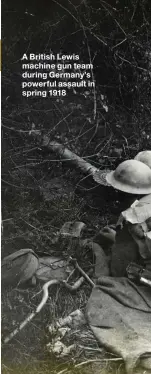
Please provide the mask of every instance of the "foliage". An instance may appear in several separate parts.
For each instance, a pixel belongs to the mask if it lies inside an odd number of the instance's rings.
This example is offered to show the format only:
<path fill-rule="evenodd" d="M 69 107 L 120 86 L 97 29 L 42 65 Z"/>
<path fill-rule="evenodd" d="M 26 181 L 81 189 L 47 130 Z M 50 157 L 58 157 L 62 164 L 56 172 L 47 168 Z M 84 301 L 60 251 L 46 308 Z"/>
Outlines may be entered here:
<path fill-rule="evenodd" d="M 151 147 L 151 132 L 150 128 L 151 98 L 150 80 L 151 76 L 151 26 L 150 19 L 151 3 L 146 0 L 68 0 L 20 1 L 2 0 L 2 33 L 3 43 L 2 86 L 2 200 L 4 232 L 2 239 L 2 252 L 3 256 L 23 247 L 32 247 L 35 251 L 51 253 L 57 251 L 65 254 L 73 248 L 66 248 L 66 243 L 59 244 L 59 248 L 54 245 L 55 234 L 66 220 L 81 220 L 87 224 L 88 236 L 93 236 L 100 226 L 116 221 L 119 212 L 118 203 L 120 197 L 98 187 L 90 180 L 85 178 L 77 171 L 71 170 L 52 154 L 46 152 L 29 135 L 32 125 L 49 135 L 51 140 L 57 140 L 101 169 L 113 168 L 124 159 L 133 158 L 137 152 Z M 50 53 L 48 52 L 79 53 L 81 63 L 93 63 L 93 73 L 96 84 L 88 96 L 84 89 L 77 92 L 69 91 L 67 98 L 49 99 L 36 98 L 26 99 L 21 96 L 21 56 L 25 53 Z M 30 346 L 30 356 L 37 352 L 32 339 L 30 344 L 28 340 L 24 346 Z M 13 353 L 18 363 L 22 362 L 23 352 L 20 347 L 20 355 Z M 89 293 L 82 293 L 82 305 L 86 304 Z M 40 323 L 40 328 L 49 321 L 45 313 Z M 38 328 L 32 327 L 35 340 L 39 337 Z M 81 305 L 81 295 L 78 295 L 77 306 Z M 21 336 L 18 345 L 24 344 L 24 337 Z M 69 304 L 71 311 L 74 301 Z M 5 374 L 10 371 L 3 367 Z M 6 356 L 9 355 L 9 346 Z M 29 372 L 34 372 L 33 367 Z"/>

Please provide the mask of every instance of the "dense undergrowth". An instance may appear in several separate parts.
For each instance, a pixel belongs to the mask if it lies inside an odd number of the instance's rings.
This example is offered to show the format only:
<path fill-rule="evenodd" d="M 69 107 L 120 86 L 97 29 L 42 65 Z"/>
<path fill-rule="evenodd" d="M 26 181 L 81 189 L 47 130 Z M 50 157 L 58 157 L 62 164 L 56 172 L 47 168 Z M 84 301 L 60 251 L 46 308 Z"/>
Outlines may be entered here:
<path fill-rule="evenodd" d="M 151 129 L 150 70 L 151 62 L 150 5 L 148 1 L 107 1 L 73 0 L 36 2 L 32 1 L 6 1 L 2 2 L 2 27 L 3 49 L 2 82 L 2 213 L 4 229 L 2 239 L 2 257 L 22 248 L 32 248 L 38 253 L 62 254 L 66 257 L 73 252 L 84 267 L 93 255 L 78 252 L 78 244 L 60 242 L 57 246 L 54 239 L 64 222 L 72 220 L 82 220 L 87 226 L 86 237 L 93 237 L 99 228 L 110 223 L 115 223 L 121 208 L 120 194 L 97 185 L 90 179 L 86 178 L 77 170 L 71 169 L 53 154 L 43 149 L 29 134 L 33 125 L 49 135 L 50 139 L 58 141 L 100 169 L 113 169 L 123 160 L 134 157 L 138 151 L 151 148 Z M 71 313 L 76 307 L 84 309 L 91 290 L 86 284 L 76 295 L 64 294 L 60 290 L 54 293 L 42 314 L 21 334 L 9 345 L 3 348 L 3 374 L 14 373 L 61 373 L 67 362 L 73 366 L 78 362 L 92 358 L 92 352 L 80 349 L 64 363 L 49 357 L 44 348 L 48 339 L 46 327 L 53 319 Z M 93 72 L 96 83 L 95 88 L 87 94 L 84 89 L 77 92 L 69 91 L 66 98 L 50 99 L 35 98 L 26 99 L 21 96 L 21 56 L 25 53 L 49 53 L 49 51 L 79 54 L 81 63 L 89 63 L 93 61 L 94 68 Z M 4 291 L 2 298 L 2 326 L 4 334 L 12 330 L 14 325 L 27 314 L 35 304 L 33 297 L 35 290 L 29 291 L 21 296 L 15 291 L 9 295 Z M 93 371 L 101 373 L 122 373 L 121 365 L 112 364 L 109 362 L 101 364 L 101 370 L 88 364 L 87 368 L 71 369 L 80 374 Z M 83 345 L 96 347 L 96 343 L 87 331 L 83 338 Z M 93 350 L 93 358 L 97 356 Z M 74 335 L 73 340 L 78 338 Z"/>

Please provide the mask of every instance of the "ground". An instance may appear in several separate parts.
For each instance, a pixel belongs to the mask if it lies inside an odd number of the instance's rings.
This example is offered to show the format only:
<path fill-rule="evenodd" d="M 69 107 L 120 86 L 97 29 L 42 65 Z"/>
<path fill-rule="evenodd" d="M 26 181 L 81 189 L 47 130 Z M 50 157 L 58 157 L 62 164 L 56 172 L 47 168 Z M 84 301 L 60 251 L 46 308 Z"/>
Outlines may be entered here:
<path fill-rule="evenodd" d="M 3 177 L 5 181 L 3 185 L 3 223 L 4 229 L 2 237 L 2 256 L 7 255 L 22 248 L 31 248 L 39 254 L 62 255 L 66 258 L 70 255 L 74 255 L 86 272 L 93 262 L 93 254 L 89 251 L 80 252 L 78 240 L 61 240 L 56 243 L 56 235 L 64 223 L 68 221 L 83 221 L 86 225 L 84 237 L 92 238 L 106 224 L 115 223 L 119 213 L 119 202 L 114 192 L 98 185 L 90 178 L 83 179 L 84 175 L 73 168 L 56 160 L 56 156 L 38 148 L 33 139 L 28 136 L 22 140 L 17 136 L 17 144 L 13 144 L 16 140 L 16 134 L 9 134 L 7 141 L 12 141 L 4 153 L 4 169 Z M 74 331 L 67 339 L 67 345 L 77 341 L 77 349 L 67 359 L 61 360 L 51 356 L 46 350 L 46 344 L 51 340 L 46 327 L 53 321 L 60 317 L 66 316 L 76 309 L 85 310 L 86 303 L 91 292 L 91 287 L 86 284 L 73 295 L 66 291 L 54 288 L 53 292 L 47 305 L 37 318 L 3 349 L 3 373 L 20 372 L 46 372 L 58 373 L 66 367 L 68 362 L 72 369 L 77 363 L 92 359 L 103 359 L 107 357 L 107 361 L 101 362 L 102 374 L 106 367 L 108 373 L 113 372 L 115 367 L 115 363 L 110 362 L 104 351 L 97 353 L 98 345 L 87 327 L 81 333 Z M 31 289 L 20 294 L 18 290 L 2 296 L 2 331 L 5 336 L 14 329 L 16 325 L 24 319 L 40 299 L 33 298 L 38 289 Z M 77 121 L 71 126 L 72 136 L 68 132 L 67 146 L 79 154 L 78 142 L 70 143 L 71 138 L 78 132 Z M 112 167 L 113 157 L 106 159 L 104 151 L 102 155 L 103 167 Z M 89 369 L 91 373 L 93 363 L 73 370 L 78 373 L 84 373 Z M 63 141 L 64 132 L 59 136 L 59 142 Z M 71 106 L 70 96 L 67 104 Z M 68 109 L 61 106 L 60 111 Z M 83 119 L 79 118 L 79 127 Z M 9 179 L 4 176 L 9 172 Z M 81 100 L 83 109 L 84 111 L 84 104 Z M 74 112 L 76 106 L 73 102 Z M 81 345 L 79 349 L 79 339 Z"/>

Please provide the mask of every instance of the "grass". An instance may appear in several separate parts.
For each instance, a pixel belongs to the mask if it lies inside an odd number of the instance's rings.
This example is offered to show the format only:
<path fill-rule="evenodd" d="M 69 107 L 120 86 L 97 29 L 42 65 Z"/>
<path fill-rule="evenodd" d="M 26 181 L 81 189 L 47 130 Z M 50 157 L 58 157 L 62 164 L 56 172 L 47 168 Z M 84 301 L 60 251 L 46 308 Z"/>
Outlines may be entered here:
<path fill-rule="evenodd" d="M 107 356 L 103 349 L 101 349 L 87 325 L 85 325 L 80 329 L 70 330 L 62 341 L 68 346 L 75 343 L 75 350 L 66 357 L 62 359 L 47 351 L 46 345 L 52 341 L 53 337 L 48 330 L 48 326 L 56 321 L 61 317 L 65 317 L 74 310 L 79 309 L 84 310 L 88 298 L 91 290 L 86 284 L 82 288 L 73 295 L 65 290 L 55 287 L 50 290 L 50 297 L 46 305 L 39 315 L 10 342 L 6 345 L 2 346 L 2 373 L 22 373 L 41 373 L 45 374 L 49 373 L 58 374 L 62 372 L 70 374 L 73 373 L 81 374 L 90 373 L 95 364 L 98 371 L 103 374 L 108 373 L 113 373 L 116 363 L 110 361 L 111 356 Z M 40 301 L 41 295 L 34 296 L 39 291 L 40 286 L 33 290 L 14 290 L 6 294 L 2 298 L 2 334 L 6 336 L 10 332 L 31 312 Z M 79 363 L 82 366 L 76 367 Z"/>
<path fill-rule="evenodd" d="M 4 127 L 3 132 L 3 152 L 2 173 L 4 182 L 2 188 L 4 230 L 2 240 L 2 257 L 22 248 L 32 248 L 37 254 L 63 255 L 66 259 L 71 255 L 75 256 L 82 267 L 87 271 L 88 264 L 92 266 L 93 256 L 90 250 L 82 249 L 78 240 L 57 239 L 58 232 L 66 221 L 83 221 L 86 225 L 86 231 L 83 236 L 92 238 L 100 228 L 110 223 L 115 223 L 119 213 L 116 204 L 117 197 L 111 192 L 96 185 L 92 180 L 85 178 L 79 171 L 72 169 L 56 160 L 56 156 L 38 148 L 37 143 L 26 134 L 12 132 Z M 50 291 L 50 298 L 42 312 L 21 332 L 7 345 L 2 350 L 2 373 L 41 373 L 45 374 L 50 373 L 56 374 L 65 369 L 70 373 L 82 374 L 96 372 L 103 374 L 118 373 L 122 374 L 123 368 L 120 362 L 113 362 L 108 359 L 113 357 L 107 355 L 107 361 L 88 363 L 80 367 L 74 368 L 77 364 L 98 358 L 102 360 L 106 357 L 105 351 L 98 352 L 98 345 L 87 325 L 84 331 L 72 331 L 64 338 L 67 346 L 75 342 L 76 350 L 63 360 L 49 354 L 46 349 L 46 344 L 52 340 L 48 332 L 47 326 L 61 317 L 67 316 L 76 309 L 84 310 L 91 291 L 90 287 L 86 284 L 74 295 L 59 288 Z M 63 119 L 69 110 L 74 112 L 74 117 L 68 119 L 69 132 L 64 128 L 60 127 L 51 135 L 54 137 L 81 156 L 92 155 L 101 148 L 102 150 L 97 157 L 87 159 L 95 165 L 113 169 L 120 160 L 116 157 L 114 153 L 119 141 L 117 134 L 109 138 L 106 133 L 109 128 L 104 130 L 103 125 L 99 126 L 97 135 L 101 140 L 101 144 L 98 148 L 99 138 L 92 139 L 92 134 L 89 130 L 92 126 L 85 118 L 90 115 L 91 99 L 85 107 L 85 102 L 81 100 L 80 108 L 76 97 L 68 109 L 69 102 L 57 103 L 56 114 L 61 111 Z M 22 291 L 14 290 L 8 295 L 4 289 L 2 300 L 2 332 L 4 337 L 15 328 L 39 302 L 40 296 L 33 297 L 40 290 L 36 288 Z M 11 121 L 16 121 L 24 131 L 31 129 L 31 122 L 37 122 L 37 110 L 41 109 L 40 116 L 43 129 L 46 133 L 50 131 L 50 116 L 47 111 L 49 103 L 45 102 L 45 109 L 37 108 L 36 104 L 31 105 L 30 109 L 33 114 L 29 117 L 22 106 L 4 114 Z M 123 158 L 133 157 L 137 152 L 138 148 L 129 137 L 127 149 L 123 147 Z M 81 136 L 81 128 L 83 132 L 88 131 L 87 136 Z M 54 118 L 51 125 L 53 130 L 54 124 Z M 86 123 L 84 129 L 82 123 Z"/>
<path fill-rule="evenodd" d="M 4 230 L 2 240 L 2 256 L 6 255 L 22 248 L 31 248 L 39 254 L 62 255 L 67 258 L 71 255 L 75 256 L 83 268 L 87 270 L 87 266 L 92 264 L 93 256 L 90 250 L 81 249 L 79 240 L 56 239 L 60 229 L 66 221 L 83 221 L 86 225 L 85 237 L 92 238 L 101 226 L 116 222 L 117 216 L 117 210 L 114 214 L 115 200 L 111 193 L 94 184 L 90 179 L 83 179 L 83 175 L 67 166 L 55 161 L 56 156 L 47 154 L 43 151 L 39 151 L 37 146 L 32 138 L 30 145 L 28 136 L 15 136 L 5 128 L 7 140 L 3 145 L 3 178 L 6 182 L 3 186 L 2 192 L 3 196 L 3 208 Z M 51 355 L 46 351 L 46 345 L 52 338 L 48 333 L 48 325 L 60 318 L 68 315 L 76 309 L 84 310 L 92 289 L 86 284 L 73 295 L 59 288 L 50 291 L 50 298 L 42 312 L 21 332 L 7 345 L 2 348 L 2 370 L 3 374 L 12 373 L 30 374 L 35 372 L 44 374 L 51 373 L 56 374 L 65 369 L 70 373 L 84 374 L 94 372 L 104 374 L 122 373 L 121 363 L 108 360 L 113 357 L 108 355 L 106 361 L 88 363 L 79 367 L 75 368 L 77 364 L 91 360 L 99 359 L 103 360 L 106 356 L 103 350 L 98 353 L 98 345 L 87 325 L 83 331 L 71 331 L 65 338 L 65 344 L 69 345 L 75 343 L 77 348 L 64 360 Z M 34 296 L 40 289 L 36 288 L 22 291 L 14 290 L 8 294 L 4 291 L 2 298 L 2 332 L 4 336 L 8 335 L 33 309 L 40 302 L 40 295 Z M 75 111 L 75 119 L 69 124 L 70 132 L 65 139 L 65 132 L 58 133 L 60 143 L 66 139 L 69 148 L 78 153 L 84 148 L 86 140 L 82 137 L 79 143 L 76 139 L 83 124 L 84 115 L 80 117 L 82 111 L 86 111 L 83 104 L 78 110 L 76 105 L 71 108 Z M 10 114 L 17 121 L 22 116 L 22 128 L 28 128 L 24 126 L 26 116 L 23 112 L 23 108 Z M 111 155 L 106 162 L 103 158 L 108 148 L 104 147 L 101 157 L 104 161 L 102 168 L 109 167 L 113 168 L 114 159 Z M 89 154 L 94 154 L 94 145 L 93 140 L 87 149 Z M 60 110 L 67 113 L 67 103 L 63 106 L 60 102 Z M 111 151 L 115 146 L 114 136 L 109 145 Z M 93 135 L 88 133 L 90 141 Z M 77 127 L 77 119 L 79 115 L 79 121 Z M 44 131 L 48 131 L 47 126 Z"/>
<path fill-rule="evenodd" d="M 68 194 L 70 182 L 77 176 L 72 172 L 66 185 L 60 182 L 59 188 L 55 189 L 55 182 L 58 187 L 59 177 L 55 179 L 54 187 L 55 193 L 51 194 L 51 190 L 45 189 L 45 184 L 43 184 L 44 193 L 38 192 L 34 195 L 32 191 L 28 191 L 28 194 L 24 188 L 24 194 L 17 194 L 16 189 L 9 187 L 6 193 L 8 199 L 4 198 L 3 205 L 5 214 L 4 217 L 8 217 L 9 221 L 4 221 L 4 231 L 2 239 L 2 250 L 3 254 L 10 253 L 15 250 L 25 247 L 34 249 L 36 252 L 62 255 L 66 257 L 70 255 L 76 256 L 82 267 L 87 268 L 88 262 L 91 266 L 93 260 L 91 252 L 80 249 L 78 240 L 74 240 L 62 239 L 56 240 L 56 235 L 64 222 L 72 220 L 83 220 L 87 225 L 87 231 L 85 235 L 90 237 L 94 235 L 98 224 L 101 218 L 95 208 L 93 214 L 91 209 L 87 206 L 84 198 L 75 194 L 75 190 L 71 183 L 70 190 Z M 84 326 L 83 330 L 71 330 L 62 341 L 68 346 L 74 343 L 76 346 L 75 350 L 66 358 L 62 359 L 55 356 L 47 351 L 46 346 L 52 340 L 52 336 L 48 333 L 48 326 L 56 321 L 61 317 L 67 316 L 76 309 L 85 310 L 86 304 L 91 292 L 91 287 L 85 283 L 76 293 L 72 294 L 60 287 L 55 287 L 50 290 L 50 297 L 46 305 L 39 315 L 9 343 L 2 347 L 2 374 L 13 373 L 29 374 L 32 373 L 45 374 L 49 373 L 58 374 L 63 370 L 70 374 L 75 373 L 80 374 L 91 373 L 94 367 L 95 362 L 89 363 L 78 368 L 74 367 L 81 362 L 98 359 L 103 360 L 106 356 L 104 350 L 98 351 L 100 348 L 88 326 Z M 31 288 L 22 290 L 16 289 L 9 292 L 3 289 L 2 300 L 2 336 L 6 336 L 15 329 L 38 304 L 41 299 L 41 295 L 37 294 L 40 290 L 39 284 L 36 288 Z M 115 368 L 120 364 L 108 361 L 109 355 L 106 361 L 102 361 L 96 364 L 97 370 L 103 374 L 109 374 L 115 372 Z M 16 173 L 13 182 L 21 185 L 25 185 L 27 174 L 24 175 L 20 182 L 16 181 Z M 65 181 L 69 175 L 68 170 L 64 176 Z M 11 203 L 11 210 L 9 213 L 9 200 Z M 90 213 L 86 216 L 86 207 Z M 62 168 L 60 168 L 60 174 L 62 174 Z M 31 186 L 34 179 L 31 178 Z"/>

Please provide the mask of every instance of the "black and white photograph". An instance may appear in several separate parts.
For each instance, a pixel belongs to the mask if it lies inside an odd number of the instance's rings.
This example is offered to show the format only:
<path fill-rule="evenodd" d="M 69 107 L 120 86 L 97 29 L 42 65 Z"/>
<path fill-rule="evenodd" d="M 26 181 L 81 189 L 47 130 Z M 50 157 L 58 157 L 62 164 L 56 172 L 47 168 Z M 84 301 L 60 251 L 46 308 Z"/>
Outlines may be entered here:
<path fill-rule="evenodd" d="M 3 374 L 151 374 L 151 4 L 148 0 L 1 0 L 1 13 L 2 66 L 1 71 L 1 369 Z"/>

